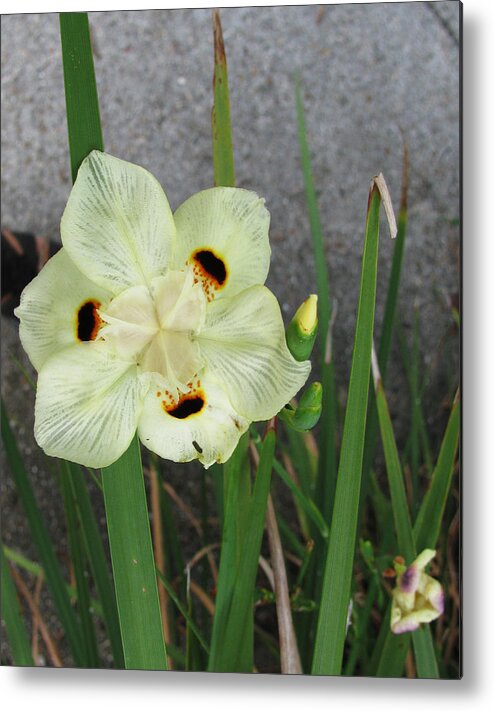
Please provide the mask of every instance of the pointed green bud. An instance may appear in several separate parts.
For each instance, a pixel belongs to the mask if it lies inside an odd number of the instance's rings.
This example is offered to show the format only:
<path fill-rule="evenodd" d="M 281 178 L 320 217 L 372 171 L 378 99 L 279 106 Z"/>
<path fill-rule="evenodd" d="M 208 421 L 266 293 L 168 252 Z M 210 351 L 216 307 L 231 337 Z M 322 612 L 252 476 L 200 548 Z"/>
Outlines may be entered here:
<path fill-rule="evenodd" d="M 286 331 L 286 337 L 288 348 L 295 359 L 300 362 L 306 360 L 310 357 L 317 332 L 318 321 L 317 316 L 317 302 L 318 298 L 316 294 L 311 294 L 301 305 L 296 312 Z"/>
<path fill-rule="evenodd" d="M 303 432 L 311 429 L 316 425 L 320 417 L 322 406 L 322 385 L 318 382 L 314 382 L 305 390 L 300 400 L 296 409 L 289 405 L 282 409 L 278 415 L 280 419 L 288 424 L 292 429 Z"/>

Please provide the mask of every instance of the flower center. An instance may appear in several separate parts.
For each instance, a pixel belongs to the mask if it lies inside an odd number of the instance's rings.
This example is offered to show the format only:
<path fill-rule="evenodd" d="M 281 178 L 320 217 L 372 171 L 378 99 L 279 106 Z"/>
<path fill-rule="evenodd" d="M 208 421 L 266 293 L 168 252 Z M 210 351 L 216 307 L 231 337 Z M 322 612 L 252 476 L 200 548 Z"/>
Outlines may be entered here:
<path fill-rule="evenodd" d="M 206 300 L 200 284 L 194 284 L 194 277 L 191 269 L 184 271 L 170 271 L 165 275 L 152 280 L 150 288 L 143 286 L 130 287 L 114 298 L 105 311 L 98 312 L 105 325 L 99 331 L 100 338 L 110 343 L 119 358 L 134 360 L 142 373 L 154 374 L 158 384 L 167 389 L 174 401 L 179 400 L 179 393 L 188 393 L 190 382 L 203 366 L 203 362 L 198 345 L 194 338 L 204 325 Z"/>

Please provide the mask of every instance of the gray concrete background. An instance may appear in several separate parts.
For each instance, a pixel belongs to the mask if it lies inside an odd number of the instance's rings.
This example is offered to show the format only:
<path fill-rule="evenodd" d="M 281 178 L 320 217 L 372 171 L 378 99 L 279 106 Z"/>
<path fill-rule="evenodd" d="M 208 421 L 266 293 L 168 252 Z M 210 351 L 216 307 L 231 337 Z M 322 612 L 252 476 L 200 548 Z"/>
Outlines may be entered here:
<path fill-rule="evenodd" d="M 411 323 L 413 305 L 419 306 L 425 360 L 434 360 L 450 322 L 443 295 L 458 291 L 459 195 L 459 3 L 447 0 L 440 2 L 223 9 L 221 14 L 228 61 L 237 182 L 265 197 L 272 216 L 271 235 L 273 254 L 268 285 L 276 292 L 287 320 L 303 298 L 316 288 L 298 147 L 294 93 L 294 72 L 301 70 L 307 121 L 333 293 L 338 302 L 333 354 L 343 391 L 350 363 L 368 189 L 371 176 L 383 171 L 396 209 L 399 202 L 403 130 L 410 148 L 409 228 L 399 312 L 406 326 Z M 90 13 L 105 150 L 146 167 L 160 180 L 174 209 L 193 192 L 213 185 L 210 121 L 212 68 L 211 10 Z M 57 14 L 2 16 L 2 225 L 59 238 L 59 222 L 70 188 L 62 68 Z M 2 318 L 2 387 L 14 427 L 32 474 L 38 476 L 37 489 L 52 531 L 60 531 L 61 504 L 53 499 L 51 477 L 43 475 L 32 438 L 32 394 L 10 356 L 28 364 L 19 344 L 15 323 Z M 32 549 L 13 486 L 2 478 L 3 536 L 29 554 Z M 379 325 L 393 245 L 382 229 L 377 320 Z M 390 374 L 393 415 L 399 418 L 408 398 L 400 367 L 396 363 Z M 444 373 L 439 359 L 431 387 L 444 396 Z M 437 401 L 430 418 L 437 417 Z"/>
<path fill-rule="evenodd" d="M 455 289 L 457 232 L 452 233 L 446 220 L 459 217 L 458 2 L 350 5 L 226 9 L 221 12 L 229 66 L 233 126 L 238 184 L 264 195 L 272 215 L 273 258 L 269 280 L 288 314 L 313 287 L 313 268 L 297 141 L 293 74 L 298 68 L 301 72 L 315 177 L 335 297 L 339 303 L 339 329 L 345 329 L 343 343 L 351 342 L 351 317 L 355 309 L 367 194 L 371 176 L 382 170 L 396 206 L 399 198 L 401 163 L 400 126 L 408 139 L 411 154 L 410 225 L 403 293 L 423 307 L 431 301 L 431 286 Z M 106 151 L 145 166 L 160 180 L 174 209 L 193 192 L 212 185 L 210 121 L 212 64 L 212 40 L 210 10 L 90 13 L 100 103 Z M 58 225 L 70 188 L 62 72 L 57 15 L 3 16 L 2 21 L 2 225 L 37 231 L 58 239 Z M 384 238 L 381 249 L 383 281 L 393 245 Z M 437 330 L 438 309 L 429 313 L 432 337 Z"/>

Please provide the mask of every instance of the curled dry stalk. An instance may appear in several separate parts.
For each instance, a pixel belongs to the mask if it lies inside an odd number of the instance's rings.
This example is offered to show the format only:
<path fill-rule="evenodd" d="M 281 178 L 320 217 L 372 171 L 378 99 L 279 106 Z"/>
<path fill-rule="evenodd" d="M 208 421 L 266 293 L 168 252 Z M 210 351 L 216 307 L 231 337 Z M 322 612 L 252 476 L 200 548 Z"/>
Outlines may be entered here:
<path fill-rule="evenodd" d="M 39 616 L 33 617 L 32 632 L 32 655 L 35 662 L 39 657 Z M 44 575 L 42 572 L 36 579 L 33 599 L 36 606 L 39 610 L 41 592 L 44 580 Z"/>
<path fill-rule="evenodd" d="M 160 499 L 159 475 L 155 466 L 151 465 L 149 471 L 151 487 L 152 536 L 156 566 L 166 577 L 166 567 Z M 165 645 L 169 645 L 172 639 L 168 609 L 168 597 L 167 592 L 161 580 L 158 577 L 158 593 L 159 597 Z M 172 659 L 168 655 L 168 668 L 173 670 L 173 664 Z"/>
<path fill-rule="evenodd" d="M 273 503 L 270 493 L 267 500 L 266 520 L 266 528 L 268 536 L 273 577 L 280 644 L 281 673 L 286 674 L 301 674 L 302 670 L 291 610 L 288 583 L 282 546 Z M 259 454 L 251 441 L 250 446 L 251 455 L 257 467 L 259 461 Z"/>
<path fill-rule="evenodd" d="M 169 483 L 163 481 L 163 487 L 164 489 L 180 510 L 188 519 L 201 539 L 203 538 L 203 532 L 201 524 L 197 518 L 194 515 L 191 509 L 183 500 Z M 207 551 L 207 556 L 214 582 L 217 583 L 218 575 L 218 569 L 210 548 Z"/>
<path fill-rule="evenodd" d="M 12 564 L 10 570 L 12 577 L 19 592 L 26 601 L 31 613 L 33 620 L 33 624 L 37 625 L 51 661 L 54 667 L 61 668 L 63 665 L 58 648 L 55 643 L 50 634 L 42 616 L 38 605 L 35 601 L 22 577 Z"/>
<path fill-rule="evenodd" d="M 281 670 L 282 674 L 302 674 L 302 669 L 292 617 L 288 585 L 286 570 L 280 536 L 276 520 L 276 516 L 271 495 L 269 495 L 266 516 L 266 524 L 272 565 L 274 577 L 274 585 L 280 642 L 280 650 Z"/>

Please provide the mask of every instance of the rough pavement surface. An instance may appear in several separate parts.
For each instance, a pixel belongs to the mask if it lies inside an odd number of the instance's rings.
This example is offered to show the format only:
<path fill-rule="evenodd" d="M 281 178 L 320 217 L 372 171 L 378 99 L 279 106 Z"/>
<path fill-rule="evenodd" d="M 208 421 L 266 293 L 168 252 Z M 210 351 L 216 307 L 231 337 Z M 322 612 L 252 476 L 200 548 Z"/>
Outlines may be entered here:
<path fill-rule="evenodd" d="M 408 336 L 415 305 L 420 312 L 423 355 L 431 363 L 440 351 L 451 321 L 444 298 L 458 290 L 459 209 L 459 2 L 377 4 L 223 9 L 222 20 L 227 53 L 238 186 L 255 190 L 265 198 L 271 214 L 272 265 L 268 283 L 280 300 L 286 320 L 316 285 L 298 149 L 293 76 L 300 70 L 311 150 L 333 292 L 339 306 L 334 332 L 334 356 L 342 394 L 346 388 L 352 346 L 368 190 L 371 176 L 383 171 L 396 209 L 399 202 L 403 132 L 410 149 L 409 224 L 399 311 Z M 173 209 L 194 192 L 212 185 L 211 111 L 212 37 L 210 9 L 90 13 L 101 114 L 106 151 L 149 168 L 163 185 Z M 59 222 L 70 188 L 62 67 L 57 14 L 2 16 L 2 225 L 59 239 Z M 32 391 L 21 376 L 12 355 L 29 368 L 18 340 L 16 323 L 2 318 L 2 388 L 11 420 L 50 527 L 63 551 L 63 515 L 60 500 L 32 437 Z M 5 541 L 36 558 L 10 476 L 2 477 L 2 534 Z M 395 348 L 390 387 L 393 414 L 406 430 L 408 394 Z M 383 223 L 379 272 L 377 322 L 379 326 L 393 246 Z M 440 356 L 430 387 L 443 398 L 455 375 L 453 364 L 449 371 Z M 193 498 L 199 472 L 184 484 Z M 431 418 L 437 417 L 438 401 L 432 402 Z"/>

